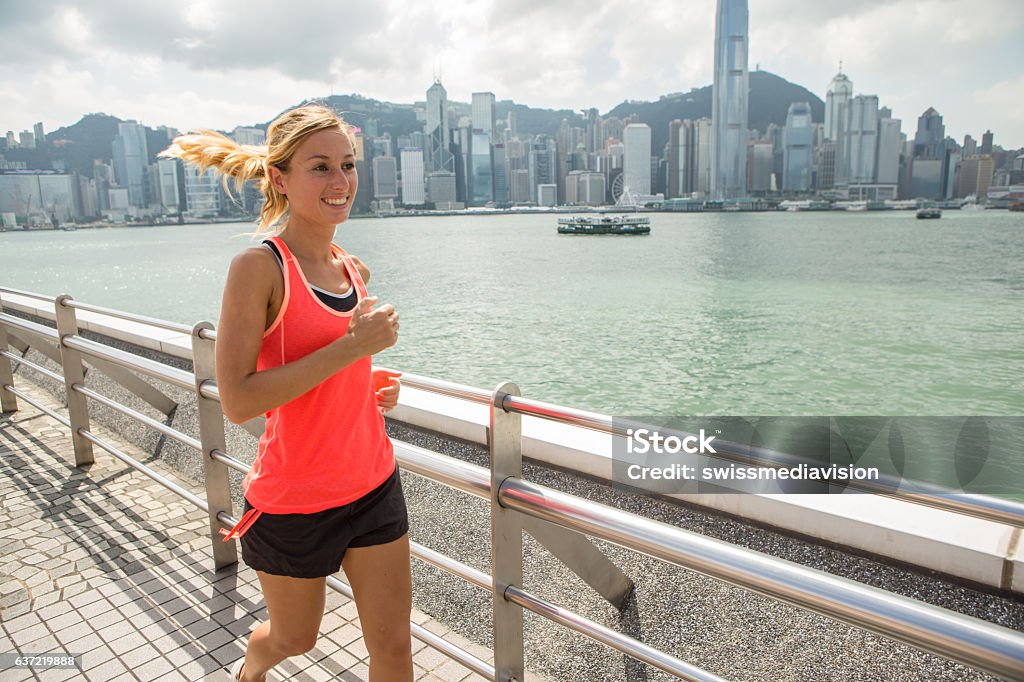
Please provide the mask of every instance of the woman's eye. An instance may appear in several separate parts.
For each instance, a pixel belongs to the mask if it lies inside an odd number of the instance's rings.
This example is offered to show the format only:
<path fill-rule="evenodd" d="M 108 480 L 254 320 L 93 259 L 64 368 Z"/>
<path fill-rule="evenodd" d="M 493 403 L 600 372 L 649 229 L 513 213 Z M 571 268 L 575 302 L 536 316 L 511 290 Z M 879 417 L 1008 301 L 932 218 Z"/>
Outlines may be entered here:
<path fill-rule="evenodd" d="M 355 169 L 355 164 L 353 163 L 347 163 L 343 165 L 343 169 L 347 171 Z"/>
<path fill-rule="evenodd" d="M 328 169 L 326 165 L 321 164 L 314 168 L 315 171 L 327 171 Z"/>

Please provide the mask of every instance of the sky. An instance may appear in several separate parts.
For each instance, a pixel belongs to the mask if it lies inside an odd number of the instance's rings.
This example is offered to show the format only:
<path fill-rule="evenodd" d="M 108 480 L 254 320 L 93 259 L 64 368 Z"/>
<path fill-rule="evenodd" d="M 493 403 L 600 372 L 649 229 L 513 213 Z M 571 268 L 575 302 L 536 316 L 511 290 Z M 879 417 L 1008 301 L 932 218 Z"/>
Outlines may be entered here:
<path fill-rule="evenodd" d="M 648 100 L 712 83 L 715 0 L 378 0 L 356 3 L 343 0 L 298 0 L 288 3 L 259 0 L 81 0 L 34 2 L 0 1 L 0 33 L 4 47 L 0 73 L 0 131 L 29 129 L 40 120 L 48 132 L 77 121 L 83 114 L 101 112 L 157 127 L 230 129 L 272 120 L 279 112 L 306 99 L 349 93 L 402 104 L 420 101 L 438 73 L 451 99 L 468 102 L 472 92 L 484 91 L 534 107 L 580 109 L 595 107 L 603 114 L 624 100 Z M 1024 0 L 750 0 L 750 70 L 759 67 L 807 88 L 823 99 L 841 60 L 857 94 L 875 94 L 912 137 L 918 116 L 930 106 L 943 115 L 947 134 L 958 140 L 993 130 L 996 144 L 1012 150 L 1024 145 Z"/>

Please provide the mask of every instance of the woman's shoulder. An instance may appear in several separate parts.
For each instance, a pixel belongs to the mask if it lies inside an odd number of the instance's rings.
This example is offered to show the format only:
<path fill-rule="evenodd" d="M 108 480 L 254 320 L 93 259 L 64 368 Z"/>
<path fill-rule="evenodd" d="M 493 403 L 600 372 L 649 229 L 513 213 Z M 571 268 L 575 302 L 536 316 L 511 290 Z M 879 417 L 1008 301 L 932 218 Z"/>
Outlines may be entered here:
<path fill-rule="evenodd" d="M 243 277 L 250 282 L 257 278 L 273 283 L 277 280 L 280 267 L 273 252 L 261 245 L 245 249 L 234 256 L 230 266 L 230 275 Z"/>
<path fill-rule="evenodd" d="M 352 254 L 348 254 L 349 258 L 351 259 L 354 266 L 355 266 L 364 282 L 367 283 L 370 278 L 370 270 L 359 258 Z"/>
<path fill-rule="evenodd" d="M 276 258 L 272 250 L 262 244 L 258 244 L 245 249 L 237 253 L 232 260 L 232 267 L 236 267 L 257 269 L 275 265 Z"/>

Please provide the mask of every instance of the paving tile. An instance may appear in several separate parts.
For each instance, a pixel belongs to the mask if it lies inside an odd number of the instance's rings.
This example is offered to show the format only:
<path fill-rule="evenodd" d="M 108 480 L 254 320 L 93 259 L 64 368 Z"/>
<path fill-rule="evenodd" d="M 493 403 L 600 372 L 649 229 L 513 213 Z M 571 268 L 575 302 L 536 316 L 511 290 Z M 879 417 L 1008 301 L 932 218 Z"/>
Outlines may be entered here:
<path fill-rule="evenodd" d="M 453 660 L 449 660 L 448 662 L 430 672 L 446 682 L 459 682 L 464 678 L 468 676 L 472 671 Z"/>
<path fill-rule="evenodd" d="M 28 613 L 19 617 L 4 621 L 4 629 L 9 633 L 14 633 L 22 629 L 38 625 L 42 622 L 39 616 L 34 613 Z"/>
<path fill-rule="evenodd" d="M 84 671 L 98 666 L 110 660 L 115 657 L 114 653 L 107 645 L 100 644 L 87 649 L 69 648 L 69 652 L 81 652 L 83 656 L 82 663 Z"/>
<path fill-rule="evenodd" d="M 23 410 L 16 423 L 35 440 L 13 449 L 0 437 L 0 575 L 13 576 L 0 581 L 0 650 L 13 650 L 19 643 L 84 654 L 83 671 L 47 671 L 47 679 L 128 680 L 221 680 L 228 682 L 226 666 L 241 656 L 250 631 L 268 617 L 255 573 L 242 564 L 214 572 L 206 516 L 101 451 L 88 471 L 70 467 L 72 445 L 66 430 Z M 330 590 L 320 639 L 314 652 L 284 663 L 276 679 L 360 681 L 368 678 L 366 655 L 354 602 Z M 417 676 L 449 661 L 415 641 Z M 98 434 L 122 445 L 126 451 L 175 480 L 181 480 L 156 460 L 94 425 Z M 44 679 L 30 672 L 3 671 L 2 680 Z M 440 631 L 445 626 L 416 611 L 412 619 Z M 43 403 L 56 407 L 56 400 L 40 392 Z M 202 488 L 186 481 L 181 484 L 202 495 Z M 16 480 L 6 473 L 19 466 Z"/>
<path fill-rule="evenodd" d="M 219 663 L 225 667 L 234 661 L 244 656 L 245 652 L 244 646 L 237 642 L 231 642 L 222 646 L 211 652 L 210 656 Z"/>
<path fill-rule="evenodd" d="M 133 630 L 125 635 L 108 643 L 109 648 L 116 654 L 121 657 L 139 647 L 148 644 L 141 634 Z"/>
<path fill-rule="evenodd" d="M 127 670 L 125 666 L 120 660 L 113 658 L 94 668 L 90 668 L 84 672 L 88 680 L 99 682 L 106 682 L 118 676 Z"/>
<path fill-rule="evenodd" d="M 428 671 L 432 671 L 446 662 L 450 660 L 447 656 L 432 648 L 428 647 L 414 656 L 414 661 Z"/>
<path fill-rule="evenodd" d="M 80 678 L 81 672 L 74 669 L 45 669 L 47 670 L 36 671 L 37 679 L 41 682 L 62 682 L 69 680 Z"/>
<path fill-rule="evenodd" d="M 40 623 L 21 629 L 11 633 L 11 637 L 17 647 L 23 647 L 29 643 L 46 636 L 50 634 L 49 630 L 41 621 Z"/>
<path fill-rule="evenodd" d="M 136 676 L 143 680 L 155 680 L 174 671 L 174 666 L 166 659 L 158 656 L 148 662 L 140 665 L 133 665 L 132 670 Z"/>
<path fill-rule="evenodd" d="M 98 630 L 100 635 L 108 644 L 122 637 L 135 632 L 135 629 L 130 622 L 121 620 Z"/>
<path fill-rule="evenodd" d="M 23 645 L 22 650 L 35 653 L 55 653 L 60 651 L 60 646 L 56 638 L 52 634 L 48 634 L 38 639 Z"/>
<path fill-rule="evenodd" d="M 344 650 L 350 654 L 361 660 L 368 658 L 369 654 L 362 636 L 344 646 Z"/>

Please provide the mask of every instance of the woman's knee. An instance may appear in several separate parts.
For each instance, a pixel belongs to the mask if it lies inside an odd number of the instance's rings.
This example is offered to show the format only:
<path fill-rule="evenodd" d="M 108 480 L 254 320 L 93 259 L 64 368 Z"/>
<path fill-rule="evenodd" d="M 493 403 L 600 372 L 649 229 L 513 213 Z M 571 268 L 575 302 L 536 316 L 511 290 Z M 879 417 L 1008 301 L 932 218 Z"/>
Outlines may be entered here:
<path fill-rule="evenodd" d="M 275 647 L 281 654 L 289 657 L 302 655 L 310 651 L 315 647 L 318 636 L 318 632 L 314 631 L 310 632 L 303 632 L 285 633 L 277 632 L 271 627 L 270 639 Z"/>
<path fill-rule="evenodd" d="M 388 659 L 403 659 L 411 656 L 411 635 L 409 627 L 396 626 L 392 628 L 381 628 L 372 633 L 364 632 L 364 641 L 370 656 Z"/>

